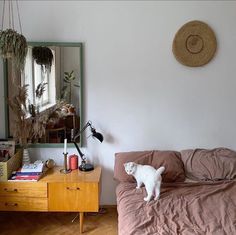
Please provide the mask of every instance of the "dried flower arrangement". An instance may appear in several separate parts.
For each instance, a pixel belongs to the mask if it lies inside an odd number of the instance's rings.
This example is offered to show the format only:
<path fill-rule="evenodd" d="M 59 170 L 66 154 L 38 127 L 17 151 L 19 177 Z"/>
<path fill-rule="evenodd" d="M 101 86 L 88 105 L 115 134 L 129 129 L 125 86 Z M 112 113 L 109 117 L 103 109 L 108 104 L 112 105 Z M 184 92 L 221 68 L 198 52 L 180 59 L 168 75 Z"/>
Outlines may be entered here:
<path fill-rule="evenodd" d="M 12 29 L 8 29 L 4 30 L 0 30 L 0 52 L 1 56 L 5 59 L 12 59 L 14 65 L 21 70 L 24 68 L 25 60 L 27 53 L 27 42 L 24 36 L 16 31 Z"/>
<path fill-rule="evenodd" d="M 23 87 L 18 86 L 16 95 L 9 100 L 9 105 L 14 114 L 15 118 L 15 124 L 13 134 L 14 138 L 19 141 L 19 143 L 23 148 L 27 148 L 28 144 L 32 143 L 45 135 L 46 125 L 49 123 L 56 123 L 59 119 L 63 117 L 63 113 L 61 111 L 62 107 L 66 104 L 64 102 L 60 102 L 48 109 L 44 111 L 40 112 L 36 106 L 32 104 L 27 105 L 27 100 L 28 94 L 27 85 L 21 86 Z M 43 93 L 45 84 L 40 84 L 37 90 L 38 96 L 40 99 Z"/>
<path fill-rule="evenodd" d="M 33 47 L 32 54 L 33 59 L 35 60 L 37 64 L 41 65 L 42 70 L 46 70 L 51 71 L 51 69 L 53 58 L 53 54 L 50 48 L 41 46 L 36 46 L 38 47 Z"/>

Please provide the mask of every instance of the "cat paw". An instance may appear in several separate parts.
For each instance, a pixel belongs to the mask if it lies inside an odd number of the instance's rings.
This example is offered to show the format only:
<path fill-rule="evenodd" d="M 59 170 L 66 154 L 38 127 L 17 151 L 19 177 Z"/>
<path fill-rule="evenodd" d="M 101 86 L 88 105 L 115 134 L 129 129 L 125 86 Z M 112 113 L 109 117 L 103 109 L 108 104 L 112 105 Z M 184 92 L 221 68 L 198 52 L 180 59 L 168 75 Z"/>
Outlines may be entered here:
<path fill-rule="evenodd" d="M 156 197 L 155 196 L 154 200 L 159 200 L 160 196 Z"/>
<path fill-rule="evenodd" d="M 150 200 L 150 198 L 146 197 L 145 196 L 144 201 L 149 202 Z"/>
<path fill-rule="evenodd" d="M 136 189 L 140 189 L 140 185 L 139 188 L 137 185 Z"/>

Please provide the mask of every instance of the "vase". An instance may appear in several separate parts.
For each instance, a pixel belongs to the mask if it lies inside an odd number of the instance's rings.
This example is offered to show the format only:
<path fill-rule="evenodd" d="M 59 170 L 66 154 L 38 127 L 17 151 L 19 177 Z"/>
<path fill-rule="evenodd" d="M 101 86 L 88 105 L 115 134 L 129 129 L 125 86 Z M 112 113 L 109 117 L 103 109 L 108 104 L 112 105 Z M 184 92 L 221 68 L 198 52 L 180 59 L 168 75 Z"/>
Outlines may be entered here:
<path fill-rule="evenodd" d="M 23 150 L 23 154 L 22 165 L 26 164 L 30 164 L 30 157 L 28 148 L 24 148 Z"/>

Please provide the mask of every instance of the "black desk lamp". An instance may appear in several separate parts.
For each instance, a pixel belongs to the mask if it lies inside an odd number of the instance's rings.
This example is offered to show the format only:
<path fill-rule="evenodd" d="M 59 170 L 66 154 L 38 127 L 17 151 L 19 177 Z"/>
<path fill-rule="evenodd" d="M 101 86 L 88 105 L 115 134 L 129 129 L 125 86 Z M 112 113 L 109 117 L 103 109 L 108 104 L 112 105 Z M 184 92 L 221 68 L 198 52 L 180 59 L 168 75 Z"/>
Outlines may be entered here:
<path fill-rule="evenodd" d="M 73 128 L 72 131 L 72 141 L 74 144 L 82 160 L 80 167 L 79 165 L 79 170 L 84 171 L 89 171 L 94 170 L 94 166 L 92 164 L 86 163 L 86 159 L 78 146 L 76 142 L 76 139 L 84 132 L 86 128 L 90 127 L 90 130 L 92 134 L 92 136 L 99 140 L 101 143 L 103 140 L 103 135 L 101 133 L 97 132 L 96 131 L 96 130 L 92 125 L 91 121 L 88 121 L 85 125 L 79 132 L 79 133 L 74 136 L 75 132 L 74 134 L 75 130 Z"/>

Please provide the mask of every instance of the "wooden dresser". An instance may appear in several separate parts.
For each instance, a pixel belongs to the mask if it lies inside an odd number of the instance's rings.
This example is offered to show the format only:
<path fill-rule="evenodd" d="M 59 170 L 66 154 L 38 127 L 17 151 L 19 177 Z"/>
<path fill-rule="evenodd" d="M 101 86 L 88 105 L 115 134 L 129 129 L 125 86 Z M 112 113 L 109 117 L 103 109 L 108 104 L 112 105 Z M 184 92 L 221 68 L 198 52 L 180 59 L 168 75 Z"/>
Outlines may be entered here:
<path fill-rule="evenodd" d="M 0 211 L 37 211 L 48 212 L 46 211 L 55 212 L 80 212 L 80 232 L 83 233 L 83 224 L 84 212 L 98 212 L 99 208 L 99 195 L 100 187 L 101 167 L 96 167 L 93 171 L 87 172 L 82 172 L 78 170 L 75 170 L 68 174 L 63 174 L 59 172 L 62 167 L 56 167 L 50 170 L 37 182 L 0 182 Z"/>

